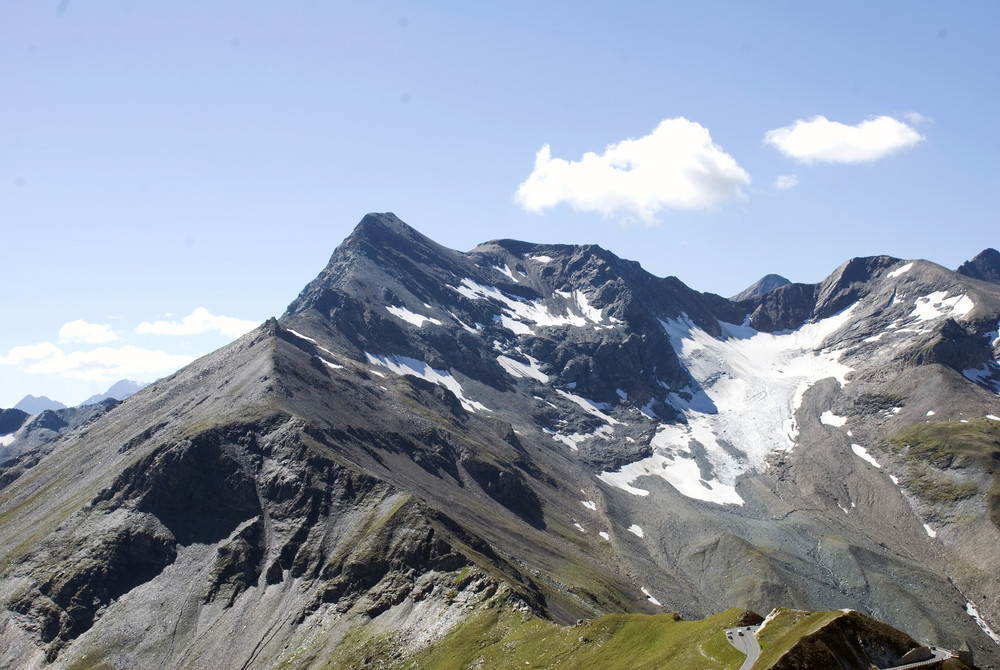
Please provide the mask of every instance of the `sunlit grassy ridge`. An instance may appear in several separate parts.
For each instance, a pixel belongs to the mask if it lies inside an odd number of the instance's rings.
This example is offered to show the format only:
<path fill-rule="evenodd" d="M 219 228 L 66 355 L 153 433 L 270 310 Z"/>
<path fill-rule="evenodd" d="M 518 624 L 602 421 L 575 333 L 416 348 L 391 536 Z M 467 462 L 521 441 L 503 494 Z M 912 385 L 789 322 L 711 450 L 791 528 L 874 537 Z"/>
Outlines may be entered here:
<path fill-rule="evenodd" d="M 560 626 L 527 613 L 500 608 L 479 611 L 438 642 L 405 660 L 399 659 L 387 667 L 429 670 L 453 670 L 469 668 L 533 668 L 558 669 L 600 668 L 604 670 L 660 670 L 667 668 L 718 670 L 737 670 L 745 657 L 726 641 L 725 629 L 743 623 L 747 614 L 744 610 L 732 609 L 702 620 L 684 621 L 674 614 L 649 615 L 635 614 L 606 615 L 572 626 Z M 364 668 L 365 658 L 338 659 L 337 668 Z M 368 648 L 377 654 L 377 645 Z"/>
<path fill-rule="evenodd" d="M 761 647 L 761 655 L 753 668 L 768 668 L 784 654 L 792 648 L 803 636 L 813 633 L 844 613 L 840 611 L 820 612 L 811 613 L 794 610 L 779 609 L 777 615 L 769 621 L 760 632 L 758 636 L 758 641 Z"/>

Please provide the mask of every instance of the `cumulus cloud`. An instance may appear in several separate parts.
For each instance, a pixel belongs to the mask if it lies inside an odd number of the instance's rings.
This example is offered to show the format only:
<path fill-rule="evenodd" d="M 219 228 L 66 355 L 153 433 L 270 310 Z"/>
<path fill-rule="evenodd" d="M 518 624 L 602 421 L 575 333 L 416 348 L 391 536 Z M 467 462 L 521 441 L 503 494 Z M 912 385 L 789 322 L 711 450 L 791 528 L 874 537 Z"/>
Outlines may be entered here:
<path fill-rule="evenodd" d="M 733 158 L 712 141 L 709 131 L 698 123 L 680 117 L 664 120 L 648 135 L 607 146 L 602 154 L 587 151 L 578 162 L 552 157 L 548 144 L 537 152 L 533 173 L 518 187 L 514 200 L 525 209 L 537 213 L 565 202 L 577 211 L 598 212 L 607 217 L 618 216 L 654 225 L 657 215 L 664 209 L 693 210 L 708 209 L 727 199 L 742 196 L 742 187 L 750 184 L 750 176 Z"/>
<path fill-rule="evenodd" d="M 92 324 L 80 319 L 66 323 L 62 326 L 58 335 L 60 342 L 82 342 L 88 344 L 103 344 L 117 340 L 118 336 L 108 324 Z"/>
<path fill-rule="evenodd" d="M 118 348 L 101 347 L 88 351 L 66 352 L 53 343 L 45 342 L 37 344 L 15 347 L 5 356 L 0 356 L 0 364 L 18 366 L 28 373 L 57 374 L 87 381 L 111 382 L 128 377 L 149 377 L 171 372 L 193 361 L 191 356 L 170 354 L 166 352 L 141 348 L 129 345 Z"/>
<path fill-rule="evenodd" d="M 166 335 L 177 335 L 181 336 L 196 335 L 212 332 L 217 332 L 230 337 L 238 337 L 257 327 L 259 323 L 231 317 L 213 315 L 206 308 L 200 307 L 178 321 L 141 322 L 136 328 L 136 333 L 141 334 Z"/>
<path fill-rule="evenodd" d="M 790 189 L 798 185 L 799 181 L 796 175 L 779 175 L 775 180 L 773 184 L 774 188 L 778 190 L 785 190 Z"/>
<path fill-rule="evenodd" d="M 768 131 L 765 135 L 764 142 L 777 148 L 783 155 L 802 163 L 856 163 L 873 162 L 896 152 L 911 148 L 925 139 L 912 127 L 903 122 L 888 116 L 871 117 L 853 126 L 829 120 L 822 116 L 815 116 L 808 120 L 797 120 L 792 125 Z"/>

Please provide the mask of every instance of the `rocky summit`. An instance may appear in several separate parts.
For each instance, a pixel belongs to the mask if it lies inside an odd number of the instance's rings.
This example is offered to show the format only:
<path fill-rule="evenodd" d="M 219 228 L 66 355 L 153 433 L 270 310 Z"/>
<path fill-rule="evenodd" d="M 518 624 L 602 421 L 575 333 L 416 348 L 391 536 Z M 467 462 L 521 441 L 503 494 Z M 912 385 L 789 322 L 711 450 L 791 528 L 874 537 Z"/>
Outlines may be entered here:
<path fill-rule="evenodd" d="M 367 215 L 280 318 L 40 443 L 27 443 L 0 464 L 0 668 L 662 667 L 739 669 L 743 656 L 726 642 L 726 630 L 768 617 L 759 635 L 769 667 L 859 667 L 894 662 L 917 642 L 970 652 L 981 669 L 1000 664 L 1000 442 L 1000 294 L 989 253 L 960 274 L 930 262 L 881 256 L 850 259 L 819 284 L 772 282 L 731 300 L 691 289 L 675 277 L 659 278 L 597 246 L 542 245 L 496 239 L 465 253 L 442 247 L 389 214 Z M 777 653 L 811 615 L 831 637 Z M 869 645 L 860 628 L 880 631 Z"/>

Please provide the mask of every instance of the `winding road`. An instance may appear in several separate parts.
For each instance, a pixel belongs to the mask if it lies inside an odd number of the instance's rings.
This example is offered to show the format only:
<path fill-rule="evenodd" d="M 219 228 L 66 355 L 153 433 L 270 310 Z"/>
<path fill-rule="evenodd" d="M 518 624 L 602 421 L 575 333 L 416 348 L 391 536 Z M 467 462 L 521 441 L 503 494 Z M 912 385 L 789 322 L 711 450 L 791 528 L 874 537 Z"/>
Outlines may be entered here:
<path fill-rule="evenodd" d="M 744 654 L 746 658 L 739 670 L 750 670 L 756 662 L 761 652 L 756 636 L 761 626 L 743 626 L 736 628 L 726 629 L 726 635 L 731 645 Z M 955 655 L 950 651 L 932 646 L 930 649 L 932 653 L 932 657 L 926 660 L 885 669 L 883 670 L 914 670 L 931 666 Z"/>
<path fill-rule="evenodd" d="M 738 628 L 727 629 L 726 634 L 729 641 L 734 647 L 746 656 L 745 662 L 741 665 L 740 670 L 750 670 L 759 656 L 761 650 L 756 638 L 756 634 L 761 626 L 743 626 Z"/>

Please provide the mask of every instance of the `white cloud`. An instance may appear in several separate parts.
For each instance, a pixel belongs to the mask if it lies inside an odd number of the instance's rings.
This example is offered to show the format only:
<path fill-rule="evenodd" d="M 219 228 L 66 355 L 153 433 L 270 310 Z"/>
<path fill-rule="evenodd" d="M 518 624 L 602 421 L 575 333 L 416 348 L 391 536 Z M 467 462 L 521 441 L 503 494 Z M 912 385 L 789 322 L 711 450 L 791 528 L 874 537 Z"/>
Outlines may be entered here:
<path fill-rule="evenodd" d="M 657 216 L 663 209 L 697 210 L 711 208 L 726 199 L 743 196 L 741 188 L 750 184 L 750 176 L 733 158 L 712 141 L 709 131 L 698 123 L 681 118 L 663 120 L 649 135 L 636 139 L 628 139 L 606 147 L 602 155 L 587 151 L 578 162 L 553 157 L 547 144 L 537 152 L 534 170 L 518 189 L 514 199 L 526 210 L 538 213 L 565 202 L 577 211 L 598 212 L 607 217 L 618 216 L 654 224 Z"/>
<path fill-rule="evenodd" d="M 802 163 L 856 163 L 873 162 L 891 154 L 914 146 L 925 139 L 915 129 L 903 122 L 888 116 L 871 117 L 854 126 L 832 121 L 822 116 L 815 116 L 807 121 L 798 120 L 789 126 L 768 131 L 765 135 L 764 142 L 777 148 L 783 155 Z"/>
<path fill-rule="evenodd" d="M 101 347 L 88 351 L 65 352 L 50 341 L 37 344 L 15 347 L 5 356 L 0 356 L 0 364 L 18 366 L 28 373 L 55 374 L 88 381 L 111 382 L 128 377 L 147 377 L 169 373 L 193 361 L 194 357 L 174 354 L 127 345 L 119 348 Z"/>
<path fill-rule="evenodd" d="M 257 327 L 260 323 L 230 317 L 213 315 L 205 308 L 199 307 L 179 321 L 171 321 L 141 322 L 136 329 L 136 333 L 141 334 L 168 335 L 196 335 L 211 332 L 217 332 L 232 337 L 238 337 Z"/>
<path fill-rule="evenodd" d="M 118 336 L 108 324 L 92 324 L 82 320 L 76 320 L 67 323 L 62 326 L 58 334 L 59 340 L 63 342 L 76 341 L 88 344 L 103 344 L 117 340 Z"/>
<path fill-rule="evenodd" d="M 798 185 L 799 181 L 796 175 L 779 175 L 775 180 L 773 184 L 774 188 L 778 190 L 785 190 L 790 189 Z"/>

